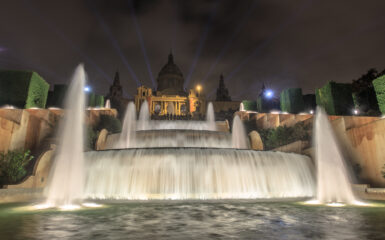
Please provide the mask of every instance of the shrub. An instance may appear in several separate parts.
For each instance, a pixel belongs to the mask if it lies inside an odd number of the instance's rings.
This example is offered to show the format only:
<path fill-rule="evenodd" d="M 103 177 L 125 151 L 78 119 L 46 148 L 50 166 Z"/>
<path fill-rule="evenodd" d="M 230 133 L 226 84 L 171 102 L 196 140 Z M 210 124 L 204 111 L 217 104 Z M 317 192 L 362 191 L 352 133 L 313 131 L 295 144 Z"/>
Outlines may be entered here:
<path fill-rule="evenodd" d="M 35 72 L 29 71 L 0 71 L 0 105 L 10 104 L 15 106 L 19 108 L 29 108 L 34 107 L 45 108 L 48 95 L 49 85 L 40 75 Z"/>
<path fill-rule="evenodd" d="M 351 84 L 346 84 L 338 83 L 330 81 L 321 88 L 316 90 L 316 99 L 317 105 L 322 106 L 329 115 L 351 115 L 351 111 L 354 105 L 352 95 L 352 89 Z"/>
<path fill-rule="evenodd" d="M 19 181 L 25 176 L 27 172 L 25 168 L 27 165 L 33 158 L 30 154 L 29 150 L 25 151 L 21 150 L 11 150 L 6 153 L 0 153 L 0 185 L 13 184 Z"/>
<path fill-rule="evenodd" d="M 245 110 L 254 111 L 258 110 L 257 109 L 257 106 L 256 101 L 247 100 L 243 100 L 242 102 Z"/>
<path fill-rule="evenodd" d="M 373 85 L 375 90 L 378 103 L 380 110 L 384 115 L 385 113 L 385 75 L 382 75 L 382 76 L 378 78 L 373 81 Z"/>
<path fill-rule="evenodd" d="M 95 129 L 98 131 L 103 130 L 101 129 L 106 129 L 111 133 L 116 133 L 121 132 L 122 126 L 120 120 L 112 116 L 108 115 L 100 115 L 99 122 L 96 127 Z"/>
<path fill-rule="evenodd" d="M 266 150 L 270 150 L 299 140 L 306 141 L 310 140 L 309 130 L 311 130 L 311 125 L 300 122 L 291 127 L 284 126 L 280 126 L 276 128 L 264 129 L 257 130 L 261 137 Z"/>
<path fill-rule="evenodd" d="M 86 138 L 86 147 L 90 149 L 94 149 L 95 147 L 95 146 L 99 132 L 95 130 L 90 126 L 87 127 Z"/>
<path fill-rule="evenodd" d="M 59 107 L 64 107 L 64 100 L 67 92 L 68 86 L 69 85 L 63 84 L 55 84 L 54 86 L 54 90 L 49 92 L 48 105 L 48 106 Z"/>
<path fill-rule="evenodd" d="M 95 107 L 95 100 L 96 96 L 95 93 L 89 93 L 88 96 L 88 106 L 91 107 Z"/>
<path fill-rule="evenodd" d="M 104 96 L 100 95 L 96 95 L 95 98 L 95 107 L 104 107 Z"/>
<path fill-rule="evenodd" d="M 316 108 L 316 96 L 313 94 L 305 94 L 307 95 L 303 95 L 304 109 L 306 111 L 315 110 Z"/>
<path fill-rule="evenodd" d="M 281 92 L 280 97 L 280 102 L 281 110 L 285 112 L 294 113 L 298 113 L 304 110 L 304 105 L 301 88 L 289 88 L 291 89 L 286 89 Z"/>

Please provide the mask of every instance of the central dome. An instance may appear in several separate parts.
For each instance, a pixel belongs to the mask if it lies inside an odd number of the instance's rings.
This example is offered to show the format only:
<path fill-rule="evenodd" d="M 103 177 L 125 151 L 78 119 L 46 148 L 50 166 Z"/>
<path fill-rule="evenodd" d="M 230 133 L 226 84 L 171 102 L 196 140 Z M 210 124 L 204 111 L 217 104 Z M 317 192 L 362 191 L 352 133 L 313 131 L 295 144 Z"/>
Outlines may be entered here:
<path fill-rule="evenodd" d="M 163 95 L 175 95 L 184 96 L 187 94 L 184 90 L 184 80 L 183 75 L 178 66 L 174 63 L 173 59 L 173 55 L 170 53 L 168 57 L 168 62 L 161 70 L 158 75 L 157 82 L 158 83 L 157 88 L 158 94 Z"/>

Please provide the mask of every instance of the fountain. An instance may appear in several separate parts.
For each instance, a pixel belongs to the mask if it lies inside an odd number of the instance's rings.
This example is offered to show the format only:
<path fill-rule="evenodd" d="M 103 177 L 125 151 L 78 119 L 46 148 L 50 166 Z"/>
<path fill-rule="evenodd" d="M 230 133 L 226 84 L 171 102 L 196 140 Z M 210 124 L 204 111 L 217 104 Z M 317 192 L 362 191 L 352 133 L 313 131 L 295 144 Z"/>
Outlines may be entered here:
<path fill-rule="evenodd" d="M 110 99 L 107 99 L 105 105 L 104 109 L 105 108 L 106 109 L 110 109 L 111 107 Z"/>
<path fill-rule="evenodd" d="M 249 146 L 248 139 L 242 122 L 238 115 L 236 115 L 233 120 L 232 131 L 232 146 L 233 148 L 242 149 L 247 149 Z"/>
<path fill-rule="evenodd" d="M 208 107 L 207 121 L 154 121 L 149 119 L 148 104 L 144 102 L 141 109 L 133 144 L 120 145 L 120 149 L 110 149 L 102 151 L 87 152 L 85 156 L 86 162 L 86 179 L 84 198 L 99 199 L 133 199 L 137 200 L 158 199 L 221 199 L 260 198 L 285 198 L 308 197 L 314 196 L 315 182 L 313 174 L 313 165 L 308 157 L 295 154 L 272 152 L 261 152 L 248 150 L 248 141 L 242 122 L 237 115 L 234 119 L 232 133 L 214 131 L 213 121 L 215 125 L 212 105 Z M 134 106 L 131 102 L 126 113 L 123 130 L 119 142 L 127 143 L 127 136 L 135 127 Z"/>
<path fill-rule="evenodd" d="M 119 148 L 128 148 L 134 145 L 135 136 L 136 128 L 136 113 L 135 106 L 133 102 L 129 102 L 126 111 L 123 123 L 122 132 L 121 132 L 119 141 L 116 147 Z"/>
<path fill-rule="evenodd" d="M 216 129 L 215 117 L 213 105 L 210 101 L 207 108 L 206 118 L 206 122 L 207 120 L 208 127 L 211 131 L 215 131 Z"/>
<path fill-rule="evenodd" d="M 316 202 L 325 204 L 338 203 L 354 204 L 358 203 L 353 193 L 348 172 L 342 155 L 338 147 L 338 144 L 334 135 L 333 130 L 326 113 L 323 109 L 318 107 L 315 119 L 315 154 L 317 170 L 317 200 Z"/>
<path fill-rule="evenodd" d="M 45 192 L 47 206 L 73 206 L 77 204 L 82 200 L 83 196 L 84 181 L 85 177 L 84 173 L 83 146 L 83 137 L 84 131 L 83 127 L 85 107 L 85 99 L 84 88 L 86 76 L 83 65 L 81 63 L 76 69 L 74 74 L 65 99 L 65 113 L 62 121 L 60 124 L 60 141 L 55 153 L 53 166 L 52 167 Z"/>
<path fill-rule="evenodd" d="M 239 112 L 240 111 L 242 112 L 245 111 L 244 105 L 242 101 L 240 104 Z"/>
<path fill-rule="evenodd" d="M 137 130 L 145 130 L 149 128 L 150 117 L 149 106 L 148 108 L 148 103 L 146 100 L 142 103 L 139 114 L 139 119 L 137 127 Z"/>

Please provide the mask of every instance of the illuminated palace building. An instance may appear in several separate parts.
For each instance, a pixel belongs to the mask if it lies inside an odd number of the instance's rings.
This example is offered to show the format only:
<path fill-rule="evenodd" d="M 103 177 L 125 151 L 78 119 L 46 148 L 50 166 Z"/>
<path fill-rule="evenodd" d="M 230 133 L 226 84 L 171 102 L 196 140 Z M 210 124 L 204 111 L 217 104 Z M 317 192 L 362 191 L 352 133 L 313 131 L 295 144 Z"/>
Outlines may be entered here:
<path fill-rule="evenodd" d="M 179 117 L 186 117 L 191 116 L 195 117 L 204 115 L 206 110 L 206 103 L 205 96 L 201 92 L 201 87 L 199 86 L 195 89 L 190 89 L 187 93 L 184 88 L 184 78 L 182 73 L 178 67 L 174 62 L 172 53 L 169 54 L 167 64 L 162 68 L 158 75 L 157 82 L 157 88 L 155 92 L 150 88 L 142 86 L 137 89 L 137 95 L 135 95 L 135 100 L 136 110 L 139 111 L 142 103 L 147 100 L 150 112 L 153 117 L 164 117 L 168 116 Z"/>

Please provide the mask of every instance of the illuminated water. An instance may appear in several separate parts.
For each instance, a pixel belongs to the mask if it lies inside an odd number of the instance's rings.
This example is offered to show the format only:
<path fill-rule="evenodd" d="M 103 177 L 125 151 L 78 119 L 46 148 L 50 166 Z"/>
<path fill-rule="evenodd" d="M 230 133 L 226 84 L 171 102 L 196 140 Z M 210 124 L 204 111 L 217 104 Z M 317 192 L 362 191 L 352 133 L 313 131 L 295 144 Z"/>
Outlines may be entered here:
<path fill-rule="evenodd" d="M 127 149 L 89 152 L 85 154 L 86 162 L 86 181 L 84 198 L 109 199 L 211 199 L 274 198 L 312 197 L 315 193 L 315 180 L 313 174 L 313 166 L 309 158 L 301 155 L 276 152 L 260 152 L 249 150 L 189 148 L 152 148 L 150 149 Z"/>
<path fill-rule="evenodd" d="M 55 153 L 53 166 L 52 166 L 46 189 L 45 187 L 46 204 L 56 206 L 68 205 L 77 203 L 82 199 L 84 183 L 83 148 L 83 129 L 85 106 L 85 95 L 83 90 L 85 85 L 86 75 L 82 63 L 76 69 L 70 84 L 65 100 L 65 113 L 62 121 L 60 124 L 60 141 Z"/>
<path fill-rule="evenodd" d="M 347 170 L 346 164 L 342 155 L 338 147 L 338 144 L 334 135 L 332 126 L 329 122 L 326 112 L 321 108 L 317 108 L 317 111 L 315 119 L 315 153 L 317 172 L 317 201 L 321 203 L 331 203 L 335 202 L 353 204 L 357 202 L 353 193 L 350 181 L 349 173 Z"/>
<path fill-rule="evenodd" d="M 308 239 L 326 239 L 330 240 L 341 239 L 359 240 L 366 239 L 385 239 L 385 208 L 351 207 L 334 208 L 321 206 L 305 206 L 292 202 L 260 202 L 247 200 L 228 200 L 224 201 L 144 201 L 117 203 L 103 201 L 104 207 L 100 208 L 65 212 L 52 210 L 30 211 L 18 209 L 19 205 L 25 208 L 25 204 L 0 205 L 0 236 L 1 240 L 18 239 L 37 239 L 41 240 L 62 239 L 70 239 L 74 240 L 83 239 L 222 239 L 289 239 L 297 240 Z"/>

